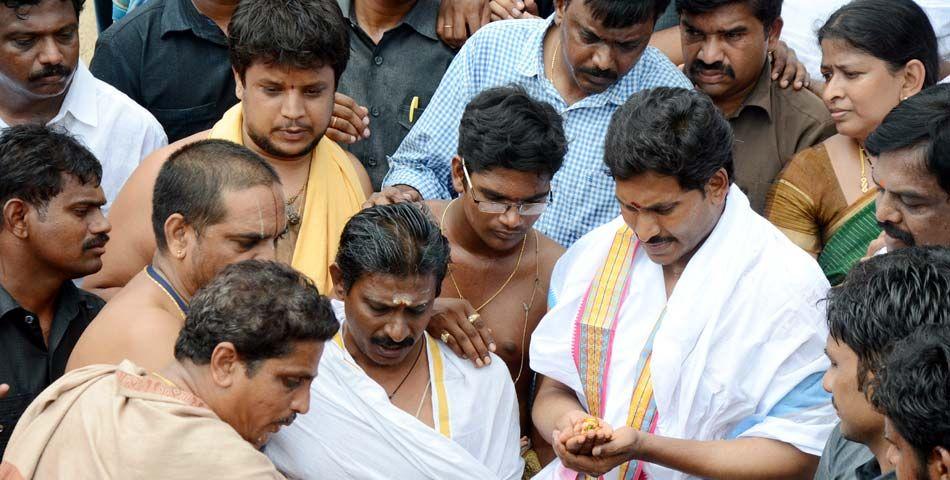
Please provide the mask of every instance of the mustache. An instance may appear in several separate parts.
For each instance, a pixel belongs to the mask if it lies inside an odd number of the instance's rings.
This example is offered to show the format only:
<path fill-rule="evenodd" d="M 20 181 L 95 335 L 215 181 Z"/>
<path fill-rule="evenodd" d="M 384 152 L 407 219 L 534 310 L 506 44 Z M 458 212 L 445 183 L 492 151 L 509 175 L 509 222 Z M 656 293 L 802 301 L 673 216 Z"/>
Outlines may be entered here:
<path fill-rule="evenodd" d="M 898 228 L 891 222 L 877 222 L 879 227 L 890 237 L 900 241 L 909 247 L 915 246 L 916 242 L 912 234 Z"/>
<path fill-rule="evenodd" d="M 619 76 L 616 71 L 609 70 L 605 70 L 585 68 L 577 68 L 577 72 L 578 71 L 590 76 L 601 78 L 609 80 L 617 80 Z"/>
<path fill-rule="evenodd" d="M 385 337 L 371 337 L 370 341 L 375 344 L 384 348 L 391 349 L 407 348 L 412 346 L 415 341 L 412 337 L 408 337 L 402 341 L 396 342 L 387 336 Z"/>
<path fill-rule="evenodd" d="M 702 72 L 719 72 L 733 79 L 736 78 L 735 73 L 731 66 L 727 66 L 723 62 L 719 61 L 712 64 L 708 64 L 702 61 L 697 59 L 690 64 L 689 71 L 691 76 L 695 76 Z"/>
<path fill-rule="evenodd" d="M 89 250 L 95 248 L 101 248 L 105 246 L 109 240 L 109 236 L 106 234 L 99 234 L 94 237 L 83 242 L 82 247 L 83 251 Z"/>
<path fill-rule="evenodd" d="M 56 65 L 49 65 L 36 72 L 31 72 L 28 77 L 28 81 L 36 81 L 45 78 L 58 76 L 65 77 L 69 76 L 73 70 L 61 64 Z"/>
<path fill-rule="evenodd" d="M 278 126 L 275 130 L 299 129 L 309 131 L 307 132 L 312 132 L 312 126 L 304 122 L 299 121 L 298 119 L 287 124 Z"/>
<path fill-rule="evenodd" d="M 295 420 L 297 415 L 296 413 L 292 413 L 290 416 L 279 419 L 276 423 L 282 426 L 288 426 L 292 424 Z"/>
<path fill-rule="evenodd" d="M 668 242 L 672 242 L 676 239 L 672 237 L 666 237 L 655 236 L 644 242 L 644 243 L 652 245 Z"/>

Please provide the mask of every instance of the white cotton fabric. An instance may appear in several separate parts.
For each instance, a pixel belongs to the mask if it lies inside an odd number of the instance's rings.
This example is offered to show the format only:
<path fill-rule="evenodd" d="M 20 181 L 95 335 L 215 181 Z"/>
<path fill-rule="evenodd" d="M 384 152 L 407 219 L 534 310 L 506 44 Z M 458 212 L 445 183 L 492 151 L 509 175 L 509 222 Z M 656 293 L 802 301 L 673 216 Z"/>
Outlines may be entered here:
<path fill-rule="evenodd" d="M 436 423 L 434 430 L 392 404 L 383 388 L 364 373 L 347 352 L 331 341 L 326 344 L 319 368 L 319 374 L 312 384 L 310 411 L 276 434 L 267 445 L 265 453 L 283 473 L 292 479 L 317 479 L 332 478 L 388 480 L 392 479 L 477 480 L 495 479 L 516 480 L 523 476 L 523 462 L 520 456 L 520 434 L 518 405 L 513 383 L 503 361 L 493 354 L 491 365 L 478 369 L 467 360 L 459 358 L 442 344 L 445 389 L 449 407 L 451 440 L 439 433 L 437 400 L 433 381 L 432 409 Z M 342 303 L 333 301 L 338 318 L 343 319 Z M 431 376 L 433 372 L 431 353 L 427 347 Z"/>
<path fill-rule="evenodd" d="M 103 209 L 103 213 L 107 213 L 109 207 L 128 178 L 143 159 L 153 151 L 168 144 L 167 137 L 160 124 L 149 112 L 112 86 L 95 78 L 83 63 L 79 61 L 59 112 L 47 125 L 60 127 L 75 137 L 91 151 L 102 164 L 103 176 L 101 184 L 108 203 Z M 0 119 L 0 131 L 10 126 Z"/>
<path fill-rule="evenodd" d="M 620 312 L 609 375 L 605 420 L 616 428 L 625 423 L 637 372 L 633 371 L 651 329 L 666 303 L 666 314 L 653 343 L 652 374 L 659 417 L 657 435 L 698 440 L 725 439 L 740 423 L 752 417 L 762 418 L 740 435 L 782 440 L 809 454 L 819 455 L 837 419 L 829 399 L 821 398 L 815 404 L 776 416 L 767 415 L 796 387 L 824 371 L 829 365 L 823 353 L 827 332 L 821 301 L 830 286 L 815 261 L 764 219 L 752 211 L 746 196 L 732 185 L 720 222 L 690 261 L 670 298 L 666 299 L 661 266 L 652 262 L 642 249 L 636 253 L 629 293 Z M 557 263 L 550 286 L 553 305 L 532 336 L 530 351 L 531 369 L 573 388 L 583 406 L 587 404 L 571 352 L 574 322 L 584 295 L 624 220 L 618 218 L 581 238 Z M 650 479 L 684 479 L 690 476 L 654 465 L 646 465 Z M 538 479 L 562 478 L 564 467 L 557 461 L 543 470 Z M 617 479 L 619 468 L 605 475 L 607 480 Z"/>

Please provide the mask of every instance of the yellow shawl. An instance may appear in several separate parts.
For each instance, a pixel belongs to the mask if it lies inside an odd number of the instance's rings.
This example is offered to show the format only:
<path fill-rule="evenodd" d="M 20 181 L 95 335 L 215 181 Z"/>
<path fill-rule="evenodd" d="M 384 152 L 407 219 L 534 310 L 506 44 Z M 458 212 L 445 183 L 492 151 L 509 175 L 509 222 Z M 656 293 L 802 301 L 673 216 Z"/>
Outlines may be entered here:
<path fill-rule="evenodd" d="M 358 212 L 366 198 L 355 170 L 345 151 L 333 141 L 324 136 L 313 151 L 304 208 L 301 217 L 300 230 L 294 249 L 291 265 L 312 279 L 322 294 L 329 295 L 332 289 L 332 281 L 329 275 L 329 265 L 334 261 L 343 228 L 351 216 Z M 239 103 L 226 112 L 211 130 L 210 138 L 224 139 L 243 145 L 243 105 Z"/>

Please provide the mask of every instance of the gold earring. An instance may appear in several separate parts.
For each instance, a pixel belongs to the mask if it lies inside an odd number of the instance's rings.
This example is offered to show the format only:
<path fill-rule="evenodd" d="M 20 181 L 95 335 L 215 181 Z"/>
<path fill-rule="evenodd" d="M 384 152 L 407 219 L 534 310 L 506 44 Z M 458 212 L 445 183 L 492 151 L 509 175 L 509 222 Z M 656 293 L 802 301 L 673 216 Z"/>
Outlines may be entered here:
<path fill-rule="evenodd" d="M 183 258 L 184 256 L 184 251 L 182 250 L 178 250 L 177 253 L 177 257 L 179 258 Z"/>

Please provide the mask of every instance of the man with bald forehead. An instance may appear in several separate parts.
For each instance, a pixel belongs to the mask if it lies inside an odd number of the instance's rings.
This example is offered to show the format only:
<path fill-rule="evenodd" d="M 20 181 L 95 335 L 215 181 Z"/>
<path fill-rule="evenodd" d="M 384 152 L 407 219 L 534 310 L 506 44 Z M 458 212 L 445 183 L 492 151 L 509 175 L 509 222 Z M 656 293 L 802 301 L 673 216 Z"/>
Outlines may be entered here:
<path fill-rule="evenodd" d="M 112 364 L 128 359 L 148 370 L 161 368 L 172 360 L 175 340 L 183 324 L 191 297 L 227 265 L 249 259 L 275 259 L 275 242 L 288 228 L 283 207 L 284 198 L 277 175 L 271 166 L 247 148 L 222 140 L 204 140 L 184 147 L 173 154 L 162 167 L 155 184 L 152 221 L 157 249 L 151 262 L 120 291 L 93 321 L 80 339 L 69 360 L 67 371 L 93 364 Z"/>

